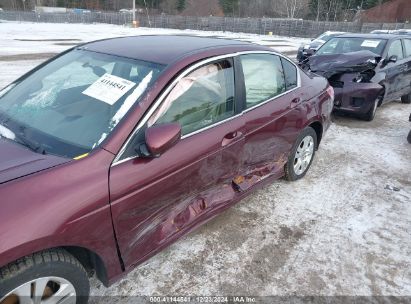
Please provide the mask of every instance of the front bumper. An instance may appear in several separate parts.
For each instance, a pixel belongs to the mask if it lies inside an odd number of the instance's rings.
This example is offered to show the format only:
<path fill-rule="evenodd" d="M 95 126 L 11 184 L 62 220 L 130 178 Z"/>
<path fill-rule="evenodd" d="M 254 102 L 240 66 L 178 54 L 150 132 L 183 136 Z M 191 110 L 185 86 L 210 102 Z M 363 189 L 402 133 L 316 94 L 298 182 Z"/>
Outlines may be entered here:
<path fill-rule="evenodd" d="M 299 62 L 303 61 L 305 59 L 304 54 L 304 50 L 303 48 L 299 48 L 297 52 L 297 57 L 296 57 Z"/>
<path fill-rule="evenodd" d="M 301 62 L 306 59 L 313 55 L 313 53 L 318 49 L 312 48 L 307 49 L 300 47 L 297 52 L 297 57 L 298 62 Z"/>
<path fill-rule="evenodd" d="M 380 95 L 383 89 L 383 87 L 377 83 L 367 82 L 369 83 L 357 83 L 352 81 L 352 78 L 343 77 L 341 81 L 330 83 L 333 87 L 335 92 L 334 111 L 351 113 L 358 114 L 366 114 L 373 107 L 376 100 Z"/>

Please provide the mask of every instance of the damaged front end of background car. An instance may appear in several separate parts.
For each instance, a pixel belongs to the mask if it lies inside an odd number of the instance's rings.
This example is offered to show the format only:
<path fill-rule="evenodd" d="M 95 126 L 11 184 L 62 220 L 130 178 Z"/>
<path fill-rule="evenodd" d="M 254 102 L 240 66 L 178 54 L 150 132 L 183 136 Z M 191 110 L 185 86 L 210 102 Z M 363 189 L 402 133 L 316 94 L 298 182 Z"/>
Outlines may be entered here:
<path fill-rule="evenodd" d="M 381 61 L 381 57 L 370 51 L 360 51 L 342 54 L 322 55 L 310 57 L 300 65 L 304 70 L 313 72 L 327 78 L 330 84 L 334 88 L 335 94 L 334 110 L 342 112 L 354 113 L 367 120 L 373 120 L 376 109 L 381 103 L 384 97 L 384 87 L 375 80 L 377 64 Z"/>

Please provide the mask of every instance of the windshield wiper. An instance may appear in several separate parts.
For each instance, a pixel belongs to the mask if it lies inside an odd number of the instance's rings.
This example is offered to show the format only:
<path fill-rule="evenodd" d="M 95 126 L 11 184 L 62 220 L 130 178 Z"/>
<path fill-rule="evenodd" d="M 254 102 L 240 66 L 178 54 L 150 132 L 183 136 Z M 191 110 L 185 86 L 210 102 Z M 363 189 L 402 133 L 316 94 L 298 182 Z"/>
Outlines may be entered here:
<path fill-rule="evenodd" d="M 19 135 L 17 132 L 16 136 L 15 141 L 24 146 L 28 148 L 37 153 L 39 153 L 45 155 L 46 153 L 46 151 L 42 144 L 35 141 L 26 137 L 22 134 L 20 133 Z"/>
<path fill-rule="evenodd" d="M 16 132 L 15 135 L 16 136 L 15 140 L 19 143 L 37 153 L 39 153 L 45 155 L 46 151 L 42 144 L 34 140 L 27 137 L 26 134 L 26 127 L 24 126 L 20 126 L 20 132 Z"/>
<path fill-rule="evenodd" d="M 38 153 L 45 154 L 45 150 L 39 144 L 32 141 L 18 134 L 17 135 L 2 125 L 0 125 L 0 138 L 9 139 L 7 140 L 13 141 L 27 147 L 33 151 Z"/>
<path fill-rule="evenodd" d="M 44 154 L 42 155 L 46 154 L 46 151 L 42 144 L 37 142 L 33 139 L 29 139 L 26 135 L 26 127 L 24 126 L 19 126 L 19 128 L 20 132 L 15 132 L 13 129 L 9 128 L 8 124 L 6 124 L 10 121 L 10 117 L 5 116 L 4 114 L 0 113 L 0 126 L 3 127 L 4 131 L 8 131 L 7 134 L 1 134 L 1 131 L 0 133 L 0 137 L 2 137 L 11 140 L 20 144 L 24 146 L 37 153 Z"/>

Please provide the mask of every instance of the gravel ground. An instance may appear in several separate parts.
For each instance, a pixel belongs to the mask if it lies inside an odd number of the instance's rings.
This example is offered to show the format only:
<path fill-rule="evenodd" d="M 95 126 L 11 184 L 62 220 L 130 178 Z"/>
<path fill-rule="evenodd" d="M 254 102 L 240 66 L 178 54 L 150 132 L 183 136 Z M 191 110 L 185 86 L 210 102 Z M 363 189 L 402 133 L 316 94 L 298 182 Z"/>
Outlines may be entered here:
<path fill-rule="evenodd" d="M 330 296 L 340 295 L 349 296 L 411 296 L 411 145 L 405 140 L 411 126 L 408 121 L 411 105 L 404 105 L 397 101 L 380 107 L 373 122 L 366 122 L 348 117 L 334 117 L 334 123 L 325 136 L 309 172 L 303 180 L 292 183 L 280 180 L 256 192 L 196 231 L 186 236 L 131 272 L 122 280 L 109 288 L 104 288 L 96 279 L 92 279 L 92 295 L 128 296 L 137 295 L 235 295 L 263 296 L 267 295 Z M 8 26 L 0 23 L 0 45 L 9 45 L 13 39 L 12 52 L 0 48 L 0 56 L 9 56 L 34 52 L 30 41 L 20 41 L 26 36 L 37 37 L 37 32 L 24 29 L 38 29 L 38 25 L 13 24 L 13 33 Z M 25 61 L 21 58 L 0 60 L 0 86 L 7 83 L 41 61 L 31 54 Z M 36 44 L 45 43 L 38 53 L 61 51 L 68 46 L 54 44 L 50 48 L 50 41 L 37 41 Z M 65 30 L 63 38 L 78 38 L 78 26 L 62 25 Z M 56 38 L 57 31 L 48 33 L 46 24 L 40 35 L 42 40 Z M 82 25 L 81 37 L 93 34 L 95 27 Z M 254 36 L 252 41 L 263 41 L 267 38 Z M 282 45 L 290 38 L 284 38 L 277 42 Z M 301 41 L 294 41 L 294 49 Z M 111 302 L 111 298 L 104 298 L 106 302 Z"/>

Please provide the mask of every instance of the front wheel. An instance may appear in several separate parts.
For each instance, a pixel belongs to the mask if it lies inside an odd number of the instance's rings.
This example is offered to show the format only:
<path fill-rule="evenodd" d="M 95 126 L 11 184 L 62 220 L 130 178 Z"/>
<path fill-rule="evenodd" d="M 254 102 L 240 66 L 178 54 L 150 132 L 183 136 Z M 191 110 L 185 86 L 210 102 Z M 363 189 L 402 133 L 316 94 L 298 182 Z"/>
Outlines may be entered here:
<path fill-rule="evenodd" d="M 370 109 L 364 116 L 364 120 L 368 121 L 372 121 L 375 117 L 376 111 L 378 107 L 379 103 L 380 100 L 378 99 L 374 101 L 374 103 Z"/>
<path fill-rule="evenodd" d="M 304 177 L 312 163 L 317 145 L 317 135 L 313 128 L 307 127 L 301 132 L 296 141 L 292 149 L 286 165 L 285 166 L 285 176 L 287 180 L 291 181 L 295 181 Z"/>
<path fill-rule="evenodd" d="M 0 269 L 0 304 L 19 304 L 23 303 L 32 304 L 48 303 L 65 304 L 83 304 L 87 303 L 90 288 L 87 273 L 79 261 L 63 249 L 56 249 L 37 253 L 23 258 Z"/>
<path fill-rule="evenodd" d="M 411 93 L 406 95 L 405 95 L 401 97 L 401 102 L 405 104 L 411 104 Z"/>

